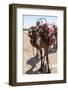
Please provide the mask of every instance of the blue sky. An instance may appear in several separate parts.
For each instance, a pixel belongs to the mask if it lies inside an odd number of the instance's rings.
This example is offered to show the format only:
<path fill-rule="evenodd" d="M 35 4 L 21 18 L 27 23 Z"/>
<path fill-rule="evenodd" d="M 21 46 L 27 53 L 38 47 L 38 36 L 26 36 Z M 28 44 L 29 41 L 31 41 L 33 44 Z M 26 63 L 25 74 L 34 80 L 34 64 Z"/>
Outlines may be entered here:
<path fill-rule="evenodd" d="M 58 25 L 57 24 L 57 17 L 55 16 L 50 16 L 38 15 L 33 15 L 35 16 L 31 15 L 24 15 L 23 18 L 23 22 L 24 26 L 23 24 L 24 28 L 30 28 L 31 26 L 35 26 L 36 24 L 37 19 L 40 18 L 45 18 L 47 21 L 47 23 L 52 24 Z"/>

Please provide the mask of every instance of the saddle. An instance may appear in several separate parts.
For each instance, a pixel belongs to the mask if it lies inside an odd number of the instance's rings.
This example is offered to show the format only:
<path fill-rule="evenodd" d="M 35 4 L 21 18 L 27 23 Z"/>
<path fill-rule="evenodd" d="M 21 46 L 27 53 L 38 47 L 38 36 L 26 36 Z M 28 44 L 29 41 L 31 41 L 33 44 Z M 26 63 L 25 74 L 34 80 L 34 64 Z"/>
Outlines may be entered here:
<path fill-rule="evenodd" d="M 42 28 L 44 33 L 47 32 L 48 36 L 48 42 L 50 46 L 52 43 L 55 39 L 54 31 L 55 33 L 54 28 L 52 24 L 41 24 L 43 25 L 38 25 L 37 27 L 38 29 Z"/>

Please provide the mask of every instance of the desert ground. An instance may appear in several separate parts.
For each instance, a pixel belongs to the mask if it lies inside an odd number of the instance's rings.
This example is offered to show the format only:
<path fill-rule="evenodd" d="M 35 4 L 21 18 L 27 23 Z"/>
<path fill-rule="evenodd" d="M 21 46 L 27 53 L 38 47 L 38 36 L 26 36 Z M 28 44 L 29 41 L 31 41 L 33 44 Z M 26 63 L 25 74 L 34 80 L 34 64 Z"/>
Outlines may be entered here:
<path fill-rule="evenodd" d="M 30 44 L 30 38 L 28 36 L 28 31 L 24 31 L 23 36 L 24 34 L 24 44 L 23 42 L 24 46 L 24 48 L 23 46 L 24 50 L 23 53 L 24 51 L 24 55 L 23 64 L 24 62 L 23 69 L 23 73 L 26 74 L 35 74 L 39 73 L 38 70 L 40 68 L 41 62 L 36 56 L 36 49 L 31 46 L 33 45 Z M 49 66 L 51 70 L 51 73 L 57 73 L 57 52 L 52 53 L 48 54 L 49 60 Z M 34 50 L 34 54 L 33 52 L 33 48 Z"/>

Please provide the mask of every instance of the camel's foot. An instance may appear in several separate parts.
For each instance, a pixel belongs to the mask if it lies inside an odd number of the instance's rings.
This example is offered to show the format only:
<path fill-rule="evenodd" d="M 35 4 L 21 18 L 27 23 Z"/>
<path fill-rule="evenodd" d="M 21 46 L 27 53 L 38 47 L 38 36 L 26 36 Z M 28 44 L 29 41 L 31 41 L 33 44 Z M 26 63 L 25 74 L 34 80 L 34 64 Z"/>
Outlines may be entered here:
<path fill-rule="evenodd" d="M 43 67 L 38 70 L 40 73 L 47 73 L 46 70 L 46 69 L 47 68 Z"/>
<path fill-rule="evenodd" d="M 41 68 L 37 71 L 42 72 L 44 70 Z"/>
<path fill-rule="evenodd" d="M 45 67 L 46 69 L 46 73 L 51 73 L 51 70 L 50 70 L 48 65 L 46 63 Z"/>
<path fill-rule="evenodd" d="M 49 67 L 47 71 L 47 67 L 45 66 L 41 67 L 38 71 L 41 73 L 51 73 L 51 69 L 50 71 Z"/>
<path fill-rule="evenodd" d="M 51 71 L 52 70 L 48 69 L 48 73 L 51 73 Z"/>

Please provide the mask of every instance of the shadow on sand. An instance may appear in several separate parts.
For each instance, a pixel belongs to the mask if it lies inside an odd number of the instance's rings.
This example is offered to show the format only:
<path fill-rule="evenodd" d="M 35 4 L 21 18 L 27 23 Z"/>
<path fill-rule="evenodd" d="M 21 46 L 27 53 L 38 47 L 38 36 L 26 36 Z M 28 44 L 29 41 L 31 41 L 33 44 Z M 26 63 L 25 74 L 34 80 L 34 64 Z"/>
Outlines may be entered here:
<path fill-rule="evenodd" d="M 36 66 L 36 65 L 40 60 L 37 55 L 34 57 L 30 58 L 27 62 L 27 64 L 31 65 L 31 69 L 27 71 L 26 70 L 26 74 L 38 74 L 38 71 L 33 71 L 33 70 Z"/>
<path fill-rule="evenodd" d="M 36 65 L 37 64 L 40 62 L 40 58 L 39 60 L 38 55 L 37 55 L 34 57 L 30 58 L 27 62 L 27 64 L 31 65 L 31 69 L 30 69 L 24 73 L 29 74 L 42 74 L 47 73 L 46 70 L 46 66 L 43 66 L 43 71 L 40 72 L 38 69 L 35 71 L 32 70 L 35 68 L 37 68 Z M 53 49 L 47 53 L 51 54 L 56 52 L 56 49 Z M 41 64 L 40 65 L 41 67 Z"/>

